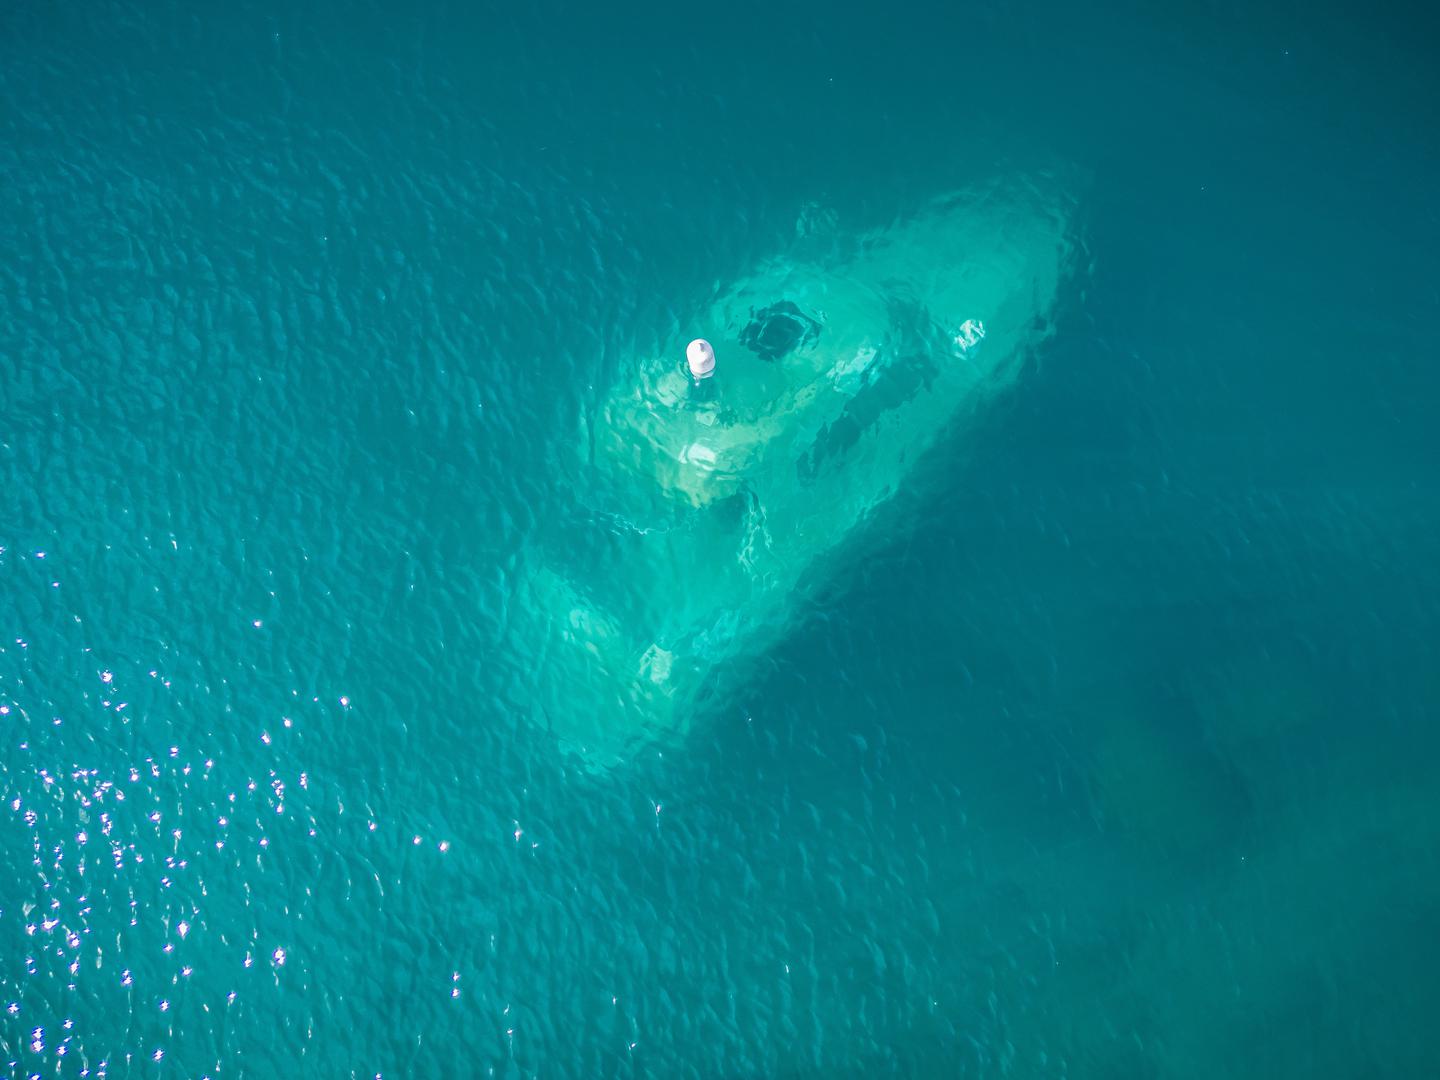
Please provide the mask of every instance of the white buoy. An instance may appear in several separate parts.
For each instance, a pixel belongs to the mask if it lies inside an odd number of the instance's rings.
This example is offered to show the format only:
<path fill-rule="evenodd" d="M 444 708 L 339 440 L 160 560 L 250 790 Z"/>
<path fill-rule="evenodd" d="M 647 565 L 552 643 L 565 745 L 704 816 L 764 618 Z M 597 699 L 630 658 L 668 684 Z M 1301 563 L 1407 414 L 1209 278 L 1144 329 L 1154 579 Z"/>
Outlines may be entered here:
<path fill-rule="evenodd" d="M 697 379 L 707 378 L 713 374 L 715 367 L 715 357 L 713 347 L 706 339 L 695 339 L 687 345 L 686 353 L 687 361 L 690 372 Z"/>

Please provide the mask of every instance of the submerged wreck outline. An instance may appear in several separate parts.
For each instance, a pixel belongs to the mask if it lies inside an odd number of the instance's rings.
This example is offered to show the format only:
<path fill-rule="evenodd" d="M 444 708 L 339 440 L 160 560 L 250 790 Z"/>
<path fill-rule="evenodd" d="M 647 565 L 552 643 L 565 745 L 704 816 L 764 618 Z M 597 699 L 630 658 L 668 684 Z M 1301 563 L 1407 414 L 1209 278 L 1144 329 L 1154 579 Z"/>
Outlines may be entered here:
<path fill-rule="evenodd" d="M 717 376 L 697 381 L 686 367 L 683 340 L 625 370 L 593 414 L 582 419 L 589 453 L 564 541 L 540 541 L 523 560 L 513 598 L 511 632 L 535 674 L 533 717 L 586 766 L 602 770 L 659 741 L 683 736 L 710 696 L 724 688 L 720 673 L 780 640 L 795 618 L 796 597 L 833 572 L 831 556 L 891 497 L 955 419 L 982 406 L 1013 383 L 1025 357 L 1050 334 L 1049 316 L 1073 254 L 1071 195 L 1062 178 L 1049 174 L 1013 174 L 934 200 L 917 213 L 887 228 L 819 239 L 810 234 L 721 291 L 694 321 L 694 334 L 714 343 Z"/>

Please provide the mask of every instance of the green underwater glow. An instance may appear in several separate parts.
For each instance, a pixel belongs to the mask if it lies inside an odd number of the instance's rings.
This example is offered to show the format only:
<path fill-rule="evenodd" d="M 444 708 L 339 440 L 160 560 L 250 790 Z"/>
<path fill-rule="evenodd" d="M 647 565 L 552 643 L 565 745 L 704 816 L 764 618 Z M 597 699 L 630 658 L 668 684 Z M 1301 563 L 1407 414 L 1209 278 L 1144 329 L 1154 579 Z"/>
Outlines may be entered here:
<path fill-rule="evenodd" d="M 906 482 L 912 467 L 955 421 L 1012 385 L 1025 355 L 1040 343 L 1071 251 L 1069 192 L 1055 177 L 1011 176 L 936 200 L 911 218 L 864 234 L 808 236 L 720 292 L 693 322 L 693 335 L 712 341 L 719 361 L 714 378 L 697 383 L 684 367 L 684 341 L 627 369 L 582 426 L 576 518 L 529 554 L 518 592 L 517 643 L 540 672 L 536 718 L 590 765 L 611 765 L 653 739 L 681 735 L 696 717 L 703 688 L 722 664 L 759 653 L 789 626 L 800 598 L 832 571 L 828 557 Z"/>

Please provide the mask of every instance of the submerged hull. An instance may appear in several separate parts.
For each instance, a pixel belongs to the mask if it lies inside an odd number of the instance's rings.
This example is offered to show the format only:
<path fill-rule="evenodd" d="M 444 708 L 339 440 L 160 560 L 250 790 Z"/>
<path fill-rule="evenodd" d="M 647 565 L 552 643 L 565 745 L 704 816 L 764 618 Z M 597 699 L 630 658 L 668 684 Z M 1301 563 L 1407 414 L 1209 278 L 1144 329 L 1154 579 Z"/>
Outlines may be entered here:
<path fill-rule="evenodd" d="M 516 643 L 537 675 L 535 718 L 588 764 L 603 768 L 660 739 L 682 735 L 723 672 L 759 653 L 785 631 L 809 585 L 832 572 L 835 552 L 906 480 L 913 465 L 952 423 L 1012 383 L 1024 354 L 1042 338 L 1067 258 L 1068 199 L 1058 182 L 1019 177 L 940 199 L 915 216 L 881 231 L 807 241 L 814 250 L 774 258 L 720 293 L 692 330 L 713 343 L 718 361 L 716 376 L 697 384 L 684 368 L 683 341 L 627 369 L 584 426 L 588 459 L 574 463 L 585 480 L 574 516 L 555 539 L 527 553 L 514 600 Z"/>

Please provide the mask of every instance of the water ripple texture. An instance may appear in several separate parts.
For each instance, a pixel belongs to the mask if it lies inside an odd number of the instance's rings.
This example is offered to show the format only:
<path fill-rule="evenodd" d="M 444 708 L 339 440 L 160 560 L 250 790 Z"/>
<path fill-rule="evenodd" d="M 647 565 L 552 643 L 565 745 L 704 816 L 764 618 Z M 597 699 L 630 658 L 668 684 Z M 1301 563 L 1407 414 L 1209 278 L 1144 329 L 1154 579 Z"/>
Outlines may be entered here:
<path fill-rule="evenodd" d="M 0 11 L 0 1076 L 27 1077 L 1342 1077 L 1440 1074 L 1435 773 L 1440 628 L 1435 351 L 1437 76 L 1411 15 L 1229 4 L 1172 14 L 1117 0 L 1098 13 L 1042 8 L 629 7 L 243 3 L 226 7 L 108 1 Z M 717 342 L 716 398 L 683 375 L 686 342 Z"/>

